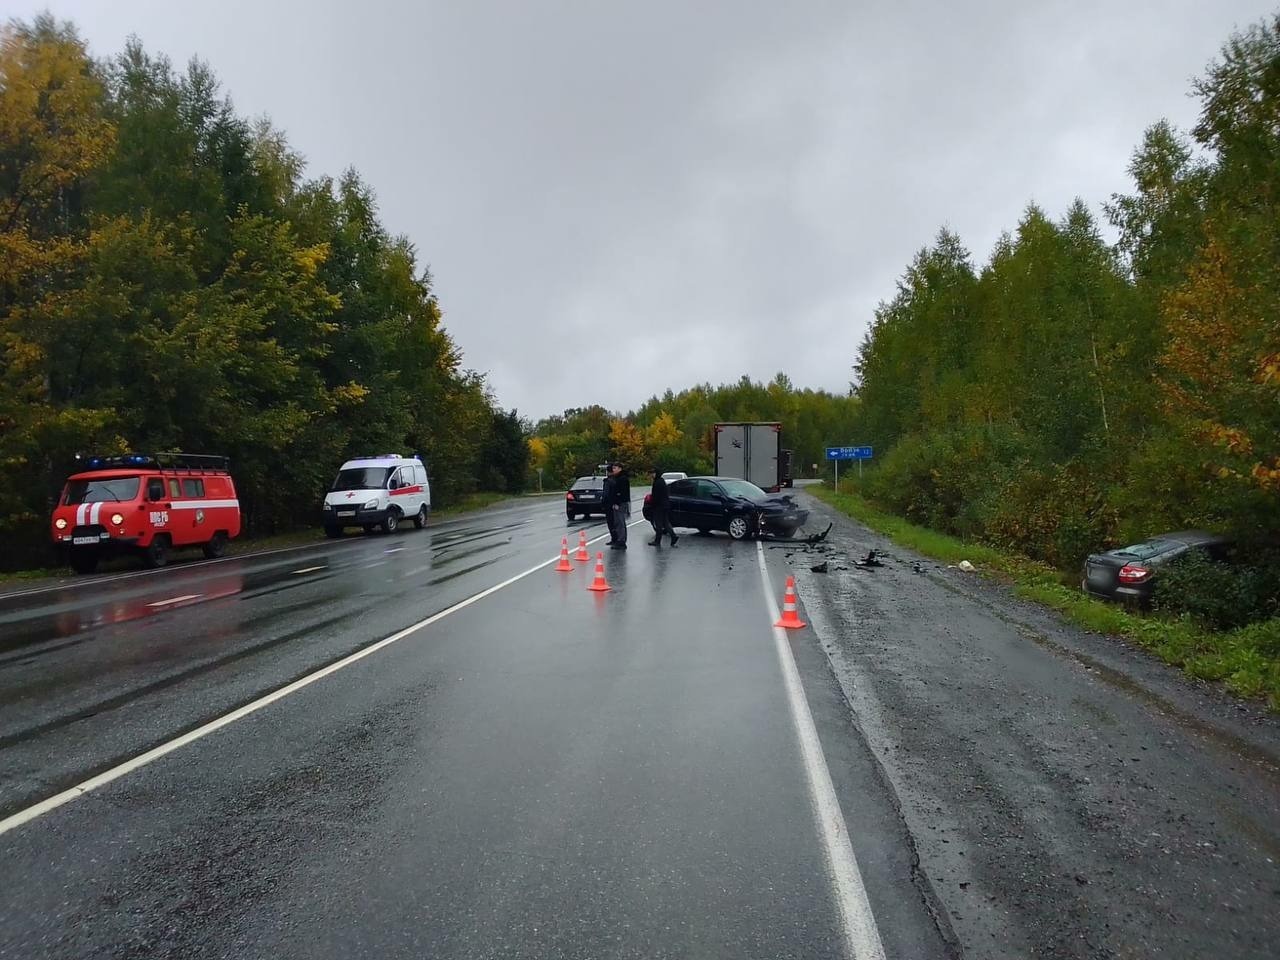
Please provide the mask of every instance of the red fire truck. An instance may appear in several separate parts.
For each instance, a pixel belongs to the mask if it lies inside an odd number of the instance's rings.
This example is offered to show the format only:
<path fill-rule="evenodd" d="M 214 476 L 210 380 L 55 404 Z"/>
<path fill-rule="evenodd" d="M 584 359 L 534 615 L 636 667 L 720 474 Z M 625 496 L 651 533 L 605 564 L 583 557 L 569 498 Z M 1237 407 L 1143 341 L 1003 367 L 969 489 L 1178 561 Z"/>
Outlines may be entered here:
<path fill-rule="evenodd" d="M 208 559 L 223 555 L 228 541 L 240 533 L 241 521 L 239 503 L 226 457 L 184 454 L 132 455 L 90 458 L 83 469 L 68 478 L 51 519 L 52 538 L 76 572 L 92 573 L 101 559 L 123 553 L 140 554 L 149 567 L 164 567 L 172 549 L 200 546 Z"/>

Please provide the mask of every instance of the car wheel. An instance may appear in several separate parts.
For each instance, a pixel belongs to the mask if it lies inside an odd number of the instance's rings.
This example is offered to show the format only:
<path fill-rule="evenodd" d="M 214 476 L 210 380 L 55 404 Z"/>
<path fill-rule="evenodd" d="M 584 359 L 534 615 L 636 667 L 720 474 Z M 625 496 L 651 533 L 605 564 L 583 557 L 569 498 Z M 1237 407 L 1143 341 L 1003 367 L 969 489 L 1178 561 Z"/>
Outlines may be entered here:
<path fill-rule="evenodd" d="M 746 538 L 749 532 L 750 528 L 747 518 L 743 516 L 734 516 L 729 520 L 727 531 L 732 539 L 737 540 L 741 540 Z"/>
<path fill-rule="evenodd" d="M 98 552 L 92 548 L 88 550 L 73 550 L 70 556 L 70 566 L 77 574 L 88 574 L 93 572 L 97 567 L 99 560 Z"/>
<path fill-rule="evenodd" d="M 571 511 L 566 511 L 567 519 L 569 523 L 573 523 L 576 518 L 576 514 Z"/>
<path fill-rule="evenodd" d="M 227 545 L 227 538 L 225 534 L 221 532 L 217 532 L 210 541 L 203 545 L 202 552 L 207 559 L 217 559 L 224 555 Z"/>
<path fill-rule="evenodd" d="M 330 525 L 326 525 L 324 528 L 325 535 L 329 538 L 334 539 L 341 537 L 343 532 L 342 528 L 340 527 Z"/>
<path fill-rule="evenodd" d="M 428 517 L 428 510 L 425 504 L 423 504 L 416 515 L 413 522 L 416 529 L 422 529 L 426 526 Z"/>
<path fill-rule="evenodd" d="M 399 515 L 397 511 L 393 509 L 389 510 L 381 525 L 382 531 L 387 534 L 392 534 L 396 532 L 399 526 Z"/>
<path fill-rule="evenodd" d="M 148 568 L 157 569 L 166 566 L 168 559 L 169 545 L 167 539 L 163 536 L 155 536 L 144 552 L 144 558 Z"/>

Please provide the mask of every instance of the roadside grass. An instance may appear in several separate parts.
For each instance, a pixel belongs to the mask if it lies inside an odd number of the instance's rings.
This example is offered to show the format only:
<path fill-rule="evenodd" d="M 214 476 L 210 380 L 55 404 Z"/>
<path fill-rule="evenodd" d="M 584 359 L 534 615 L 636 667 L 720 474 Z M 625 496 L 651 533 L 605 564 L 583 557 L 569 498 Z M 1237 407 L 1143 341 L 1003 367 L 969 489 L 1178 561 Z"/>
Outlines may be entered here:
<path fill-rule="evenodd" d="M 919 526 L 881 509 L 855 493 L 837 492 L 825 485 L 806 488 L 807 492 L 904 547 L 952 565 L 968 559 L 982 574 L 1010 584 L 1017 597 L 1044 605 L 1061 613 L 1067 620 L 1090 631 L 1120 637 L 1145 648 L 1194 678 L 1220 682 L 1240 697 L 1265 699 L 1271 709 L 1280 712 L 1280 617 L 1228 632 L 1208 631 L 1188 618 L 1171 618 L 1132 612 L 1118 605 L 1087 596 L 1076 587 L 1064 583 L 1063 575 L 1047 565 Z"/>
<path fill-rule="evenodd" d="M 257 537 L 242 537 L 227 543 L 226 556 L 238 556 L 251 553 L 322 543 L 327 539 L 319 526 Z M 503 502 L 519 500 L 519 495 L 490 492 L 476 492 L 464 496 L 449 506 L 432 511 L 432 518 L 451 517 L 486 508 Z M 0 585 L 22 582 L 37 581 L 67 576 L 71 573 L 67 568 L 44 567 L 0 574 Z M 101 564 L 98 572 L 107 573 L 141 569 L 135 558 L 125 556 L 112 559 Z"/>
<path fill-rule="evenodd" d="M 27 570 L 0 573 L 0 584 L 39 580 L 57 576 L 64 572 L 56 568 L 35 568 Z"/>

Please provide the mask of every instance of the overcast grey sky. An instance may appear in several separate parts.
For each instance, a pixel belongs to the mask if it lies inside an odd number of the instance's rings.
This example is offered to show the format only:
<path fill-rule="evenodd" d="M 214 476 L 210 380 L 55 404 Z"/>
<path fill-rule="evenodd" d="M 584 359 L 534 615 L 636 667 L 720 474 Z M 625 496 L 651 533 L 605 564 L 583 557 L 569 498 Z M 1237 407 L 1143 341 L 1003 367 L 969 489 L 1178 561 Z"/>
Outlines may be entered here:
<path fill-rule="evenodd" d="M 1164 116 L 1186 128 L 1196 117 L 1188 87 L 1232 31 L 1273 11 L 1264 0 L 865 2 L 498 2 L 66 0 L 37 4 L 0 0 L 7 16 L 29 17 L 42 8 L 77 22 L 96 56 L 115 53 L 131 33 L 180 64 L 196 54 L 212 64 L 241 113 L 270 116 L 319 175 L 355 166 L 377 192 L 385 224 L 410 237 L 433 272 L 448 326 L 472 367 L 488 372 L 499 401 L 531 418 L 596 401 L 624 411 L 667 388 L 787 372 L 798 385 L 844 390 L 862 333 L 914 252 L 947 223 L 980 260 L 1033 199 L 1056 217 L 1079 195 L 1097 211 L 1110 193 L 1129 189 L 1124 167 L 1145 126 Z"/>

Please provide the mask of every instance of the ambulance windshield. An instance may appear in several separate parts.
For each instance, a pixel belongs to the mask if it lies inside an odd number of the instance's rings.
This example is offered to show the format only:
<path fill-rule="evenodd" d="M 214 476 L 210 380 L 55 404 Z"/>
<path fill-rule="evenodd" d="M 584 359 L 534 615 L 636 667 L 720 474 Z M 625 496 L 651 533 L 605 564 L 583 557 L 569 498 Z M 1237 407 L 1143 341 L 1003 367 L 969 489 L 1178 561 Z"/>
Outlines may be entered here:
<path fill-rule="evenodd" d="M 64 505 L 76 505 L 85 503 L 116 502 L 132 501 L 138 494 L 141 478 L 135 476 L 88 480 L 75 480 L 68 483 Z"/>
<path fill-rule="evenodd" d="M 364 467 L 362 468 L 351 468 L 340 470 L 331 489 L 334 491 L 383 489 L 394 467 Z"/>

